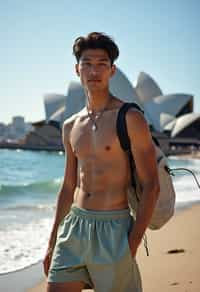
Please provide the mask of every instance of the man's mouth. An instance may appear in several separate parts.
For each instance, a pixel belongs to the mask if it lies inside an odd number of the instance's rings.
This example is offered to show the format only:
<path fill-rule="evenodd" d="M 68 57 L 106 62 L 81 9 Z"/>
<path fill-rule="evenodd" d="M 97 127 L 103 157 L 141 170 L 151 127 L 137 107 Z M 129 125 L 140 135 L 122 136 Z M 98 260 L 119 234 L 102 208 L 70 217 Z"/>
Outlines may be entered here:
<path fill-rule="evenodd" d="M 88 82 L 101 82 L 101 80 L 97 79 L 92 79 L 88 80 Z"/>

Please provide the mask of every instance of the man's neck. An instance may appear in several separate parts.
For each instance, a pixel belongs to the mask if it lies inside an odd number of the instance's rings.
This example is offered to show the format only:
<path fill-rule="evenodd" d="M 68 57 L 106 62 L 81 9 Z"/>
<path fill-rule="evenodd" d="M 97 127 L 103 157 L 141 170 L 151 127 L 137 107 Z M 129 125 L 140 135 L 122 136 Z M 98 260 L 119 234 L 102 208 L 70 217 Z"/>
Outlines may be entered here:
<path fill-rule="evenodd" d="M 112 98 L 112 96 L 107 89 L 105 92 L 87 92 L 87 106 L 88 110 L 92 111 L 93 112 L 98 112 L 104 109 L 105 109 L 110 102 Z"/>

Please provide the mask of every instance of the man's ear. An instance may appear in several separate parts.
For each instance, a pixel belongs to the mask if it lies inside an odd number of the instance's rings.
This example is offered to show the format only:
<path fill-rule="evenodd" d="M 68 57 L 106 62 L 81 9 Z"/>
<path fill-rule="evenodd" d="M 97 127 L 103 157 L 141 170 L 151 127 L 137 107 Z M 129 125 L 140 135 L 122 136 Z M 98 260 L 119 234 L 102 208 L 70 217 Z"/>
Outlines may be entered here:
<path fill-rule="evenodd" d="M 76 64 L 75 66 L 75 70 L 77 74 L 77 76 L 80 76 L 79 68 L 79 64 Z"/>
<path fill-rule="evenodd" d="M 116 65 L 114 63 L 111 68 L 111 78 L 116 72 Z"/>

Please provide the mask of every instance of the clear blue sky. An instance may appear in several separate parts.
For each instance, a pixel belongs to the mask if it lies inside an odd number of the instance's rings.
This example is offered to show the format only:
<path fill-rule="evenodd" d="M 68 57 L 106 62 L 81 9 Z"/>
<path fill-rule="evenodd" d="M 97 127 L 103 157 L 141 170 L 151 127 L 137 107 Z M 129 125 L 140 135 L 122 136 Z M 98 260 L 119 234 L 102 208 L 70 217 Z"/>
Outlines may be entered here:
<path fill-rule="evenodd" d="M 117 64 L 127 76 L 131 82 L 135 81 L 140 71 L 144 71 L 148 73 L 157 81 L 164 93 L 192 93 L 195 97 L 195 111 L 200 113 L 200 13 L 200 0 L 171 0 L 167 1 L 159 0 L 137 0 L 103 0 L 99 1 L 79 0 L 73 1 L 65 0 L 7 0 L 0 3 L 0 121 L 7 123 L 11 121 L 11 117 L 15 115 L 23 115 L 27 121 L 36 121 L 44 118 L 43 94 L 48 93 L 66 93 L 68 82 L 77 79 L 74 72 L 74 65 L 75 61 L 72 55 L 72 45 L 75 38 L 93 31 L 105 32 L 113 37 L 119 46 L 120 54 Z"/>

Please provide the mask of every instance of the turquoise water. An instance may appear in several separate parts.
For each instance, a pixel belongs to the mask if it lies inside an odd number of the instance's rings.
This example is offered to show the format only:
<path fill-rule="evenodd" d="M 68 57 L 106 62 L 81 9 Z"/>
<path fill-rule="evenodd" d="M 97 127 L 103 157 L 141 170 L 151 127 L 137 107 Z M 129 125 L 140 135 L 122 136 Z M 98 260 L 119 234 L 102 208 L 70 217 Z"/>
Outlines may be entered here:
<path fill-rule="evenodd" d="M 64 165 L 64 156 L 62 152 L 59 153 L 41 152 L 23 151 L 19 150 L 15 151 L 11 150 L 0 150 L 0 162 L 1 166 L 0 171 L 0 205 L 4 207 L 15 207 L 23 205 L 31 206 L 43 203 L 48 205 L 55 197 L 55 192 L 57 191 L 60 184 L 63 173 Z"/>
<path fill-rule="evenodd" d="M 0 273 L 8 272 L 19 269 L 32 264 L 42 259 L 44 255 L 52 225 L 57 195 L 63 178 L 65 159 L 63 152 L 54 152 L 52 153 L 44 151 L 37 152 L 18 150 L 0 150 Z M 193 178 L 190 174 L 180 171 L 174 178 L 174 183 L 177 195 L 177 206 L 188 205 L 195 202 L 200 201 L 200 191 L 197 187 Z M 174 157 L 169 160 L 170 167 L 186 167 L 194 171 L 200 181 L 200 160 L 181 160 Z"/>
<path fill-rule="evenodd" d="M 65 158 L 63 152 L 58 152 L 52 153 L 43 151 L 37 152 L 16 150 L 0 150 L 0 273 L 4 273 L 22 268 L 38 261 L 43 257 L 49 236 L 50 231 L 52 224 L 53 213 L 58 191 L 62 181 Z"/>

